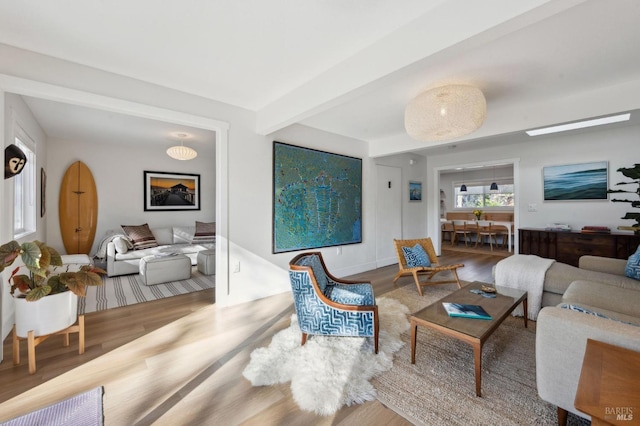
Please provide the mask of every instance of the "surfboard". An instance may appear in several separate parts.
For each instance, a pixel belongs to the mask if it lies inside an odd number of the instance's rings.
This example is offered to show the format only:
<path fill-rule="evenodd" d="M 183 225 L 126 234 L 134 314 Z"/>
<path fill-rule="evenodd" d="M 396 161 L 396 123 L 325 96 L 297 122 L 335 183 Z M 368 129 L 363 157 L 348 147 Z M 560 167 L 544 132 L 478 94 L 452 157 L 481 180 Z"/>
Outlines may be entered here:
<path fill-rule="evenodd" d="M 62 238 L 67 254 L 89 254 L 93 244 L 97 225 L 98 207 L 97 190 L 93 176 L 89 168 L 82 161 L 76 161 L 65 172 L 61 185 L 59 200 L 59 219 Z"/>

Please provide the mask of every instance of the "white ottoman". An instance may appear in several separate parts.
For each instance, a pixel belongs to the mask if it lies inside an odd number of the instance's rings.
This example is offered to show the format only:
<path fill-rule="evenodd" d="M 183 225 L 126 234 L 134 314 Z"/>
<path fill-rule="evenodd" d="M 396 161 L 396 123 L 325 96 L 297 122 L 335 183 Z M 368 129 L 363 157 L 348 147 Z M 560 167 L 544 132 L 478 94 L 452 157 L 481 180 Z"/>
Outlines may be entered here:
<path fill-rule="evenodd" d="M 143 283 L 148 286 L 168 282 L 188 279 L 191 275 L 191 261 L 187 256 L 180 254 L 158 257 L 152 255 L 143 257 L 139 263 L 139 269 L 140 277 Z"/>
<path fill-rule="evenodd" d="M 213 249 L 201 250 L 203 251 L 198 252 L 197 259 L 197 265 L 198 271 L 205 275 L 215 275 L 215 250 Z"/>

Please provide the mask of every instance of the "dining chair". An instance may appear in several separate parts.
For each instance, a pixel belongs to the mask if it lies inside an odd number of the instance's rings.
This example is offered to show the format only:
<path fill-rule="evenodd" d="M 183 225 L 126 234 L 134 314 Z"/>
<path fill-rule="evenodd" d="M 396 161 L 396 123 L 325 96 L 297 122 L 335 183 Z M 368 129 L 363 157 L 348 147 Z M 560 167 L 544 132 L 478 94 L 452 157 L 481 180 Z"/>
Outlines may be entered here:
<path fill-rule="evenodd" d="M 458 220 L 452 221 L 453 229 L 453 237 L 451 243 L 453 247 L 461 235 L 467 247 L 470 240 L 468 237 L 476 231 L 470 226 L 468 221 Z"/>
<path fill-rule="evenodd" d="M 496 246 L 498 245 L 497 240 L 497 230 L 492 226 L 492 222 L 488 221 L 478 221 L 476 227 L 477 225 L 477 237 L 475 246 L 476 248 L 481 240 L 483 246 L 485 242 L 485 238 L 488 238 L 490 246 L 491 251 L 493 251 L 493 243 L 495 242 Z"/>

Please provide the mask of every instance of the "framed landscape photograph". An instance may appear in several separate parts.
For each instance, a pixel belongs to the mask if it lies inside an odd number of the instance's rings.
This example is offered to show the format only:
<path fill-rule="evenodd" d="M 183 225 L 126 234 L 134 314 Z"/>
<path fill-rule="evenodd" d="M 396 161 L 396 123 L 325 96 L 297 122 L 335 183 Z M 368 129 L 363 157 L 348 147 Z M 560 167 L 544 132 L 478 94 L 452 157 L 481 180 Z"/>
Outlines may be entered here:
<path fill-rule="evenodd" d="M 296 146 L 274 141 L 273 152 L 273 253 L 277 253 L 307 249 L 361 243 L 362 237 L 362 159 Z"/>
<path fill-rule="evenodd" d="M 543 175 L 544 201 L 588 200 L 607 200 L 608 178 L 608 161 L 595 162 L 543 167 Z"/>
<path fill-rule="evenodd" d="M 409 181 L 409 201 L 416 202 L 422 201 L 422 182 L 416 181 Z"/>
<path fill-rule="evenodd" d="M 193 210 L 200 210 L 200 174 L 189 174 L 149 171 L 144 171 L 144 211 L 170 211 Z"/>

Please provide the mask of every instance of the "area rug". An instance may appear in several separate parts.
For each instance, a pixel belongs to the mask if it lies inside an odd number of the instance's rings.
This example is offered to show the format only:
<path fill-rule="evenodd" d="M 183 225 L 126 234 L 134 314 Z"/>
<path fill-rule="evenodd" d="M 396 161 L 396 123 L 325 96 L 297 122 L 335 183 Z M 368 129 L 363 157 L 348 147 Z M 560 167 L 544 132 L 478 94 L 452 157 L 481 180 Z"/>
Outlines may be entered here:
<path fill-rule="evenodd" d="M 213 288 L 215 287 L 215 275 L 208 276 L 200 273 L 197 269 L 193 268 L 190 279 L 148 286 L 143 284 L 138 274 L 109 277 L 103 276 L 103 286 L 87 287 L 86 297 L 78 299 L 78 313 L 82 314 L 135 304 Z"/>
<path fill-rule="evenodd" d="M 473 351 L 470 346 L 453 338 L 422 327 L 418 328 L 416 363 L 411 365 L 410 335 L 408 331 L 400 337 L 405 344 L 396 355 L 392 369 L 374 378 L 372 382 L 377 391 L 377 399 L 416 425 L 557 425 L 556 407 L 540 399 L 537 394 L 535 367 L 535 322 L 529 321 L 529 328 L 525 329 L 522 318 L 508 317 L 484 344 L 482 355 L 482 397 L 475 397 L 475 384 Z M 386 294 L 406 305 L 414 312 L 438 300 L 458 288 L 454 285 L 425 288 L 423 297 L 419 296 L 414 286 L 406 286 Z M 573 425 L 589 425 L 588 421 L 570 414 L 568 424 Z"/>
<path fill-rule="evenodd" d="M 75 426 L 84 426 L 89 425 L 96 426 L 100 426 L 104 424 L 103 408 L 103 395 L 104 391 L 102 387 L 98 387 L 88 391 L 77 395 L 44 408 L 32 412 L 0 424 L 0 426 L 23 426 L 46 425 Z"/>
<path fill-rule="evenodd" d="M 400 335 L 410 327 L 407 320 L 408 308 L 391 298 L 379 298 L 377 301 L 380 321 L 379 354 L 374 353 L 373 338 L 310 336 L 305 345 L 301 346 L 301 334 L 295 314 L 291 317 L 291 326 L 274 335 L 269 346 L 265 348 L 258 348 L 251 353 L 251 359 L 243 374 L 254 386 L 272 385 L 291 381 L 291 387 L 293 398 L 300 408 L 321 415 L 331 415 L 344 405 L 348 406 L 376 399 L 376 391 L 369 381 L 374 376 L 390 369 L 393 364 L 393 355 L 405 343 L 400 340 Z"/>

